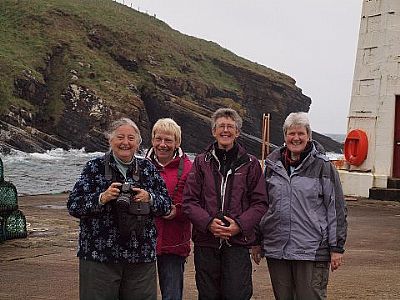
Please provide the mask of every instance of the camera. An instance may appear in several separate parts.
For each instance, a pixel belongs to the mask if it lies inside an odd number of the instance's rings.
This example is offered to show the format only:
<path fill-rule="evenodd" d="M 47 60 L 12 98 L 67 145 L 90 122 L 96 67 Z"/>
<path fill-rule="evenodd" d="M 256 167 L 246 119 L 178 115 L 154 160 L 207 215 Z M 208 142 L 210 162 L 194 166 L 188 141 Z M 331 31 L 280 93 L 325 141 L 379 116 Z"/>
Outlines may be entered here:
<path fill-rule="evenodd" d="M 125 240 L 129 238 L 132 232 L 137 233 L 143 229 L 144 222 L 145 222 L 150 212 L 150 206 L 148 202 L 139 202 L 133 201 L 130 199 L 138 193 L 134 191 L 133 192 L 132 187 L 137 187 L 130 183 L 124 182 L 120 187 L 120 193 L 116 201 L 116 209 L 118 222 L 118 226 L 120 233 L 121 237 Z"/>
<path fill-rule="evenodd" d="M 131 215 L 148 215 L 150 212 L 150 207 L 148 202 L 135 202 L 130 199 L 138 193 L 134 191 L 131 188 L 136 186 L 130 183 L 123 183 L 120 188 L 120 194 L 118 198 L 117 199 L 117 204 L 118 210 L 127 212 Z"/>
<path fill-rule="evenodd" d="M 217 214 L 216 218 L 217 218 L 223 222 L 223 226 L 228 227 L 230 226 L 230 222 L 225 218 L 222 211 L 219 211 Z"/>
<path fill-rule="evenodd" d="M 116 201 L 118 209 L 119 210 L 128 211 L 131 201 L 131 197 L 136 195 L 134 194 L 137 194 L 130 188 L 135 187 L 130 183 L 121 183 L 123 184 L 119 187 L 120 193 Z"/>

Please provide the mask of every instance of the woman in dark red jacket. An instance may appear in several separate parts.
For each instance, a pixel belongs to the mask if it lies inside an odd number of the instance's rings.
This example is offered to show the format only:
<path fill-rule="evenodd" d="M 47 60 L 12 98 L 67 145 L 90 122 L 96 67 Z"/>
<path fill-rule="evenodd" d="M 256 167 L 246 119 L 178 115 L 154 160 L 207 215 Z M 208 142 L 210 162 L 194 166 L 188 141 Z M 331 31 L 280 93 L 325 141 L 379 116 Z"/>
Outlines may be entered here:
<path fill-rule="evenodd" d="M 235 110 L 228 108 L 220 108 L 211 116 L 211 127 L 215 142 L 203 153 L 196 156 L 184 190 L 184 197 L 183 208 L 193 225 L 194 261 L 196 273 L 196 284 L 199 294 L 199 299 L 230 299 L 247 300 L 251 298 L 253 292 L 252 285 L 252 267 L 249 255 L 249 248 L 255 241 L 255 227 L 267 210 L 267 199 L 265 181 L 260 164 L 256 157 L 247 153 L 245 149 L 236 142 L 242 125 L 242 119 Z"/>
<path fill-rule="evenodd" d="M 152 147 L 147 154 L 147 158 L 152 161 L 157 168 L 165 182 L 173 204 L 170 215 L 156 218 L 157 238 L 157 264 L 161 294 L 163 299 L 182 299 L 184 264 L 190 251 L 191 225 L 189 219 L 182 213 L 182 196 L 183 190 L 189 171 L 191 170 L 192 164 L 187 155 L 185 155 L 180 147 L 181 141 L 181 130 L 179 125 L 173 120 L 169 118 L 164 118 L 157 121 L 154 125 L 152 131 Z"/>

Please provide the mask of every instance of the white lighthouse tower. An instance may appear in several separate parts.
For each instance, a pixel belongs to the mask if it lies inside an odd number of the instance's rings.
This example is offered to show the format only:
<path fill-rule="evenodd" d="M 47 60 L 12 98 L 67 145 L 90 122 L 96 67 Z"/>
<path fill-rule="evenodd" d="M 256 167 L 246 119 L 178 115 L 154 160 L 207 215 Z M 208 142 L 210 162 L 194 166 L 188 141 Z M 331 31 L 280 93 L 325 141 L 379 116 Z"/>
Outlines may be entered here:
<path fill-rule="evenodd" d="M 368 197 L 377 190 L 384 189 L 389 190 L 400 181 L 395 179 L 400 177 L 400 0 L 363 0 L 359 36 L 350 107 L 348 118 L 348 131 L 344 149 L 347 162 L 346 170 L 339 170 L 345 194 L 359 196 Z"/>

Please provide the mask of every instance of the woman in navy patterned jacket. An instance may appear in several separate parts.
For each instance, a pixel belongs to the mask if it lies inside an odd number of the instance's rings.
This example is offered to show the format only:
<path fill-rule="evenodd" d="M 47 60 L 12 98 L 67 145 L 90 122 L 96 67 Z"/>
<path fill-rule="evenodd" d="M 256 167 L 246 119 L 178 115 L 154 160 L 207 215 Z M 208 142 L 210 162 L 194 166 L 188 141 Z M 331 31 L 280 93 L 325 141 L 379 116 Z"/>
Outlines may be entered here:
<path fill-rule="evenodd" d="M 156 274 L 156 231 L 153 218 L 157 216 L 168 215 L 171 209 L 171 202 L 164 182 L 151 162 L 134 156 L 141 142 L 140 132 L 136 124 L 131 119 L 123 118 L 112 123 L 107 135 L 111 150 L 104 156 L 89 161 L 84 168 L 69 197 L 67 205 L 70 214 L 80 219 L 79 249 L 78 247 L 79 267 L 80 299 L 117 299 L 121 300 L 134 299 L 156 299 L 157 295 Z M 138 211 L 134 215 L 130 208 L 139 203 L 141 211 L 149 210 L 148 214 L 138 216 Z M 129 187 L 126 192 L 121 193 L 122 184 Z"/>

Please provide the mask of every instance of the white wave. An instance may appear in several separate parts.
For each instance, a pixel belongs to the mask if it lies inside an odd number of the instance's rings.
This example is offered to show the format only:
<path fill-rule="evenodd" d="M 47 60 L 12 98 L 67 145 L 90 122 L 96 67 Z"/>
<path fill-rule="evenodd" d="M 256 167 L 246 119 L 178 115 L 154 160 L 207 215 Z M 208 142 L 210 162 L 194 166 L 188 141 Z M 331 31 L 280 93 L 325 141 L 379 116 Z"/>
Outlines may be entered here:
<path fill-rule="evenodd" d="M 3 162 L 7 163 L 15 162 L 28 161 L 33 159 L 36 160 L 48 161 L 59 160 L 63 160 L 71 158 L 90 158 L 103 155 L 103 152 L 86 152 L 84 148 L 80 149 L 74 149 L 66 150 L 59 148 L 48 150 L 43 153 L 38 153 L 36 152 L 32 153 L 28 153 L 17 150 L 11 150 L 10 154 L 3 155 L 2 158 Z"/>
<path fill-rule="evenodd" d="M 84 147 L 80 149 L 72 149 L 68 150 L 68 154 L 73 156 L 77 156 L 89 158 L 100 156 L 104 155 L 104 152 L 86 152 Z"/>

